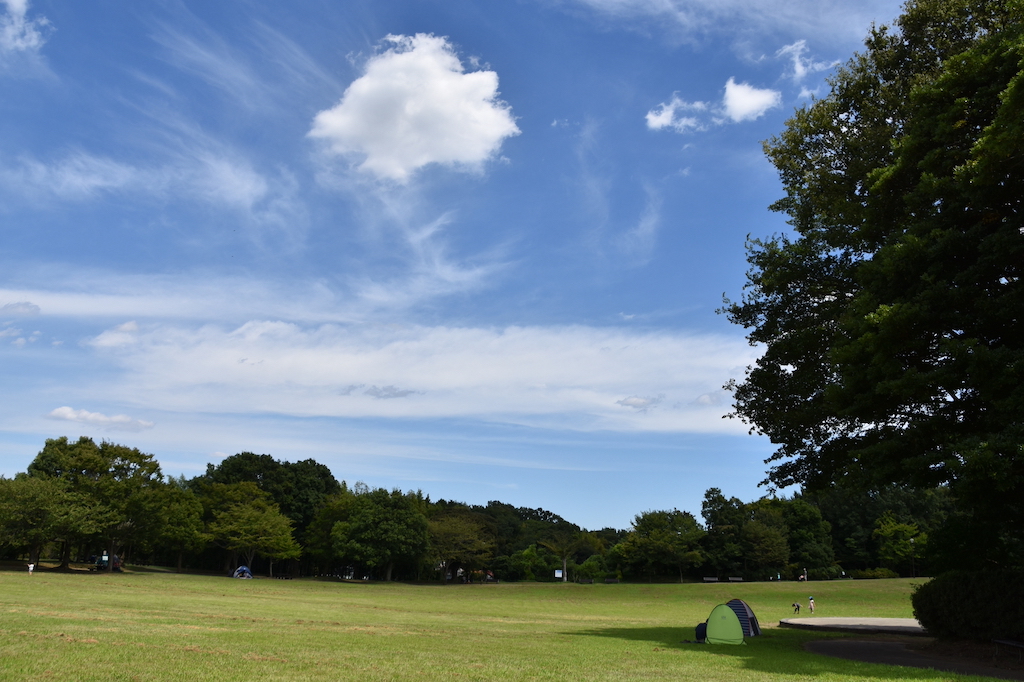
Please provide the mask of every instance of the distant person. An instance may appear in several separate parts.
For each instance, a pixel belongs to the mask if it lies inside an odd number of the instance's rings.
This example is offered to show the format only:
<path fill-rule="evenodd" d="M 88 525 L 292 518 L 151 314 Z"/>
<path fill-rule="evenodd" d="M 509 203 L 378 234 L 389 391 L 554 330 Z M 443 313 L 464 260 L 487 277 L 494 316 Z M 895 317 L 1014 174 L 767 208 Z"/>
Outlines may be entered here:
<path fill-rule="evenodd" d="M 28 563 L 27 565 L 29 574 L 32 575 L 35 567 L 35 563 Z"/>
<path fill-rule="evenodd" d="M 813 596 L 809 596 L 809 610 L 811 614 L 813 614 L 815 609 L 815 604 Z"/>
<path fill-rule="evenodd" d="M 799 602 L 794 602 L 792 605 L 794 609 L 794 614 L 799 614 L 800 612 L 801 606 Z"/>

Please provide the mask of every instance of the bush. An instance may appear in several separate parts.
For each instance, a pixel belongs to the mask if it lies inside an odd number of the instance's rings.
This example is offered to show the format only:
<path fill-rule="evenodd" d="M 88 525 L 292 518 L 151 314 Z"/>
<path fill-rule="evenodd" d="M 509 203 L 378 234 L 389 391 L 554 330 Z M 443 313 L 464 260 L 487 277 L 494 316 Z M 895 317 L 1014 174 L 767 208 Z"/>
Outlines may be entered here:
<path fill-rule="evenodd" d="M 952 571 L 944 573 L 916 588 L 911 598 L 915 616 L 932 636 L 948 639 L 952 638 L 984 640 L 1009 638 L 1024 639 L 1024 570 L 986 570 L 982 571 Z"/>
<path fill-rule="evenodd" d="M 851 577 L 858 579 L 882 579 L 897 578 L 900 576 L 894 571 L 887 568 L 876 568 L 872 569 L 856 570 L 851 571 Z"/>
<path fill-rule="evenodd" d="M 808 572 L 808 578 L 813 581 L 830 580 L 838 579 L 842 576 L 843 570 L 840 566 L 831 566 L 827 567 L 810 569 Z"/>

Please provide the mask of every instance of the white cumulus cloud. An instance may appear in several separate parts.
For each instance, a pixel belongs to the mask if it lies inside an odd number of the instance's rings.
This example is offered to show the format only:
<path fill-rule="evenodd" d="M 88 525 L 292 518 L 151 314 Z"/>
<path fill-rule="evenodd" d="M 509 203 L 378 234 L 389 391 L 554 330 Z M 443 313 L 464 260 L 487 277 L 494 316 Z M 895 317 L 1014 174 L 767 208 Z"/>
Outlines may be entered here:
<path fill-rule="evenodd" d="M 384 41 L 391 46 L 368 61 L 364 75 L 349 85 L 338 105 L 316 114 L 309 136 L 325 141 L 331 151 L 342 156 L 362 158 L 359 168 L 380 178 L 405 183 L 416 170 L 432 163 L 474 170 L 497 153 L 504 139 L 520 133 L 508 104 L 499 99 L 497 73 L 489 70 L 466 71 L 447 38 L 426 34 L 411 36 L 388 35 Z"/>
<path fill-rule="evenodd" d="M 770 109 L 780 106 L 782 102 L 781 93 L 770 89 L 760 89 L 745 83 L 736 83 L 734 78 L 730 78 L 726 85 L 723 105 L 725 113 L 733 122 L 737 122 L 754 120 Z"/>
<path fill-rule="evenodd" d="M 136 432 L 154 428 L 154 422 L 136 419 L 124 414 L 110 416 L 97 412 L 92 412 L 82 409 L 77 410 L 66 405 L 53 410 L 46 416 L 51 419 L 70 421 L 111 430 L 116 430 Z"/>
<path fill-rule="evenodd" d="M 706 126 L 698 116 L 693 115 L 693 113 L 702 113 L 708 111 L 708 105 L 704 102 L 688 102 L 673 94 L 672 99 L 666 103 L 661 103 L 646 114 L 646 121 L 649 129 L 658 130 L 665 128 L 671 128 L 681 133 L 692 130 L 696 131 L 703 130 Z"/>
<path fill-rule="evenodd" d="M 49 27 L 49 21 L 44 17 L 32 19 L 27 18 L 29 4 L 28 0 L 2 0 L 6 10 L 0 17 L 0 54 L 22 52 L 34 52 L 39 50 L 46 41 L 45 33 Z"/>
<path fill-rule="evenodd" d="M 775 90 L 757 88 L 746 83 L 737 83 L 734 78 L 730 78 L 725 85 L 724 94 L 721 104 L 713 105 L 701 101 L 691 102 L 681 99 L 675 92 L 669 101 L 661 103 L 649 111 L 645 116 L 647 127 L 652 130 L 660 130 L 668 128 L 680 133 L 703 131 L 712 125 L 718 125 L 729 122 L 736 123 L 755 120 L 769 110 L 782 104 L 782 94 Z"/>

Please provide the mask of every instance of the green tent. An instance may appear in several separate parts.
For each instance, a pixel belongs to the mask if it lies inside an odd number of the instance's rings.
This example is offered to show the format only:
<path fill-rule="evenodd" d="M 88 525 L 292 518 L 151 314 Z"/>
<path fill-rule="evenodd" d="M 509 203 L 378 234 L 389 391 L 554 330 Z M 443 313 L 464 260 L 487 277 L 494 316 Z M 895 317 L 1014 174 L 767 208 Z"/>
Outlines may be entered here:
<path fill-rule="evenodd" d="M 740 645 L 744 644 L 743 628 L 735 612 L 727 604 L 720 604 L 714 608 L 707 621 L 706 640 L 707 644 L 727 644 Z"/>

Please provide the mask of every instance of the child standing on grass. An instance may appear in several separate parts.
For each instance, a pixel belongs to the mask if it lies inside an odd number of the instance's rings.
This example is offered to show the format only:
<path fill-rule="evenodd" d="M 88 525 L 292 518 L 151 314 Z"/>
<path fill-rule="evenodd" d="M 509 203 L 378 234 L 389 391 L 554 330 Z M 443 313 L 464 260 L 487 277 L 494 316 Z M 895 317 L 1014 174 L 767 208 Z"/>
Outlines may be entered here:
<path fill-rule="evenodd" d="M 811 614 L 814 614 L 815 604 L 813 596 L 809 596 L 809 609 Z"/>
<path fill-rule="evenodd" d="M 29 574 L 32 575 L 34 570 L 35 564 L 33 563 L 28 563 L 27 565 Z"/>
<path fill-rule="evenodd" d="M 794 609 L 794 614 L 799 614 L 801 606 L 798 602 L 794 602 L 792 605 Z"/>

